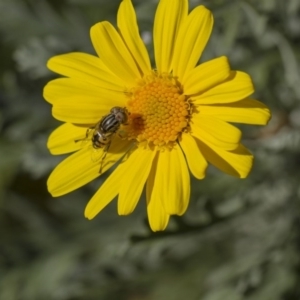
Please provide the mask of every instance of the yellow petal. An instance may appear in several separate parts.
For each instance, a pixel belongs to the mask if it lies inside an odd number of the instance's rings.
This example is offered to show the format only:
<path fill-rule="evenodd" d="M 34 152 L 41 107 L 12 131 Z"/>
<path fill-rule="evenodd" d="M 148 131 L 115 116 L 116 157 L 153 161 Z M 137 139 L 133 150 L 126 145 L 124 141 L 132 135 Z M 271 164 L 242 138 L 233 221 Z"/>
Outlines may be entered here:
<path fill-rule="evenodd" d="M 107 90 L 100 87 L 92 86 L 89 84 L 76 79 L 64 78 L 60 78 L 49 82 L 44 89 L 44 98 L 53 105 L 53 116 L 57 119 L 65 122 L 81 124 L 95 124 L 105 115 L 109 113 L 112 107 L 117 106 L 122 106 L 126 103 L 127 99 L 124 93 Z"/>
<path fill-rule="evenodd" d="M 123 38 L 125 42 L 133 57 L 137 63 L 143 74 L 147 74 L 151 71 L 151 66 L 149 56 L 146 48 L 140 36 L 136 16 L 131 0 L 123 0 L 121 3 L 118 11 L 117 20 L 118 27 Z"/>
<path fill-rule="evenodd" d="M 124 43 L 120 35 L 115 29 L 109 22 L 100 22 L 93 26 L 90 33 L 93 45 L 97 53 L 106 66 L 117 76 L 124 81 L 124 83 L 130 87 L 135 84 L 136 80 L 141 77 L 141 73 L 140 73 L 136 64 L 133 58 L 128 49 Z"/>
<path fill-rule="evenodd" d="M 222 83 L 212 88 L 197 96 L 193 96 L 192 98 L 194 101 L 195 105 L 207 104 L 228 103 L 238 101 L 243 99 L 247 97 L 253 93 L 254 89 L 252 81 L 250 76 L 244 72 L 236 71 L 231 71 L 231 76 Z"/>
<path fill-rule="evenodd" d="M 159 184 L 157 174 L 157 156 L 153 163 L 147 182 L 146 187 L 147 209 L 149 224 L 153 232 L 164 230 L 167 226 L 169 221 L 170 215 L 166 213 L 166 212 L 162 204 L 162 194 L 159 188 L 157 188 L 157 184 Z"/>
<path fill-rule="evenodd" d="M 227 57 L 223 56 L 218 58 L 217 58 L 201 64 L 187 73 L 187 75 L 182 83 L 184 87 L 184 94 L 189 95 L 203 92 L 208 89 L 219 84 L 223 81 L 230 76 L 230 68 L 229 63 Z"/>
<path fill-rule="evenodd" d="M 100 161 L 93 161 L 92 156 L 94 149 L 91 147 L 86 147 L 71 155 L 60 163 L 52 172 L 48 180 L 48 189 L 54 198 L 70 192 L 84 185 L 99 176 L 101 160 L 103 156 L 99 154 Z M 103 173 L 113 165 L 123 156 L 130 146 L 129 142 L 122 140 L 116 136 L 112 141 L 109 150 L 106 154 L 105 161 L 102 166 L 102 171 Z M 103 149 L 98 150 L 103 152 Z"/>
<path fill-rule="evenodd" d="M 200 110 L 202 115 L 208 116 L 212 116 L 219 119 L 229 122 L 233 122 L 251 124 L 262 125 L 266 125 L 270 119 L 271 115 L 270 111 L 267 106 L 260 102 L 256 100 L 252 99 L 245 99 L 240 101 L 227 104 L 215 105 L 201 105 Z"/>
<path fill-rule="evenodd" d="M 207 141 L 218 147 L 222 148 L 226 150 L 232 150 L 237 148 L 239 144 L 242 134 L 240 130 L 236 127 L 228 123 L 213 117 L 214 116 L 208 116 L 202 115 L 200 110 L 200 113 L 192 118 L 191 126 L 191 130 L 192 130 L 191 134 L 197 138 L 205 142 Z"/>
<path fill-rule="evenodd" d="M 213 17 L 210 11 L 203 6 L 198 6 L 191 12 L 182 24 L 179 31 L 178 36 L 176 40 L 174 51 L 174 55 L 172 64 L 173 70 L 173 74 L 183 80 L 188 73 L 195 67 L 206 45 L 211 33 L 213 25 Z"/>
<path fill-rule="evenodd" d="M 197 141 L 198 144 L 205 158 L 213 165 L 225 173 L 229 174 L 229 175 L 241 178 L 246 178 L 251 170 L 253 163 L 253 157 L 251 153 L 250 153 L 241 143 L 237 149 L 231 151 L 227 151 L 219 148 L 209 143 L 202 143 L 201 141 Z"/>
<path fill-rule="evenodd" d="M 124 180 L 119 183 L 121 185 L 120 190 L 118 201 L 118 215 L 126 215 L 131 213 L 135 208 L 139 200 L 145 183 L 149 174 L 154 156 L 155 156 L 155 151 L 147 150 L 143 149 L 139 149 L 134 151 L 126 161 L 127 171 L 124 177 Z"/>
<path fill-rule="evenodd" d="M 51 154 L 56 155 L 63 154 L 76 151 L 82 148 L 82 143 L 74 141 L 84 138 L 88 129 L 87 127 L 82 127 L 73 125 L 69 123 L 65 123 L 53 131 L 49 137 L 48 141 L 47 146 L 51 153 Z"/>
<path fill-rule="evenodd" d="M 121 80 L 110 71 L 109 70 L 98 57 L 83 53 L 69 53 L 67 54 L 59 55 L 51 58 L 47 64 L 48 68 L 53 71 L 64 76 L 76 79 L 78 79 L 103 88 L 123 92 L 124 90 L 124 82 Z"/>
<path fill-rule="evenodd" d="M 178 34 L 179 29 L 182 23 L 187 16 L 188 10 L 188 0 L 160 0 L 156 11 L 154 23 L 154 49 L 155 55 L 156 67 L 159 72 L 170 72 L 175 42 Z"/>
<path fill-rule="evenodd" d="M 128 173 L 128 169 L 129 167 L 126 160 L 121 162 L 118 166 L 113 172 L 105 181 L 100 188 L 88 203 L 85 209 L 84 213 L 86 218 L 92 219 L 107 205 L 119 194 L 121 186 L 120 183 L 125 181 L 124 179 Z"/>
<path fill-rule="evenodd" d="M 180 142 L 181 147 L 182 147 L 184 153 L 191 172 L 195 177 L 199 179 L 203 179 L 205 176 L 205 174 L 208 164 L 200 150 L 200 149 L 195 140 L 190 134 L 182 134 L 182 138 Z"/>
<path fill-rule="evenodd" d="M 156 176 L 157 176 L 157 181 L 155 181 L 154 189 L 159 189 L 154 193 L 162 193 L 161 199 L 166 213 L 172 215 L 172 214 L 181 215 L 186 211 L 188 205 L 190 194 L 190 182 L 189 173 L 187 165 L 181 149 L 178 147 L 169 151 L 169 150 L 162 151 L 159 153 Z"/>

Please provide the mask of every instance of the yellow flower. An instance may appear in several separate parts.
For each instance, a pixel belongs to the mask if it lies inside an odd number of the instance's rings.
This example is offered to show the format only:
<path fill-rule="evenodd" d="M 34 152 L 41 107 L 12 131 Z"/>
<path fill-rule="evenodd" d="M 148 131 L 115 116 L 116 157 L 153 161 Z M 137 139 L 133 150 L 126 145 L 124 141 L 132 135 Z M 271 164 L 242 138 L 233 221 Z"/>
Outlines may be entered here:
<path fill-rule="evenodd" d="M 107 170 L 117 163 L 117 167 L 99 189 L 87 205 L 84 215 L 91 220 L 114 198 L 118 195 L 118 214 L 123 215 L 131 214 L 135 207 L 146 184 L 147 210 L 150 226 L 153 231 L 163 230 L 167 226 L 170 215 L 181 215 L 187 210 L 190 194 L 190 178 L 189 171 L 198 179 L 203 179 L 209 162 L 225 173 L 242 178 L 246 178 L 252 166 L 253 156 L 240 142 L 241 131 L 229 123 L 243 123 L 265 125 L 270 117 L 270 110 L 259 101 L 248 98 L 254 91 L 250 76 L 240 71 L 231 71 L 227 57 L 220 57 L 196 66 L 210 36 L 213 25 L 212 13 L 203 6 L 198 6 L 188 14 L 188 0 L 160 0 L 154 20 L 154 40 L 155 68 L 151 67 L 149 56 L 140 36 L 134 9 L 130 0 L 123 0 L 120 5 L 117 17 L 117 31 L 109 22 L 101 22 L 91 27 L 91 39 L 98 57 L 82 53 L 71 53 L 54 57 L 48 61 L 48 67 L 53 71 L 66 77 L 53 80 L 47 84 L 44 90 L 44 98 L 53 105 L 53 116 L 64 123 L 49 136 L 48 147 L 53 155 L 75 152 L 57 166 L 50 176 L 48 182 L 48 190 L 55 197 L 71 192 L 94 179 Z M 115 122 L 115 115 L 110 114 L 113 107 L 120 107 L 124 115 L 128 118 L 127 122 L 117 122 L 117 132 L 110 131 L 106 132 L 98 126 L 108 114 Z M 102 135 L 95 138 L 107 138 L 100 149 L 93 149 L 91 137 L 99 131 Z M 101 159 L 92 159 L 95 152 Z"/>

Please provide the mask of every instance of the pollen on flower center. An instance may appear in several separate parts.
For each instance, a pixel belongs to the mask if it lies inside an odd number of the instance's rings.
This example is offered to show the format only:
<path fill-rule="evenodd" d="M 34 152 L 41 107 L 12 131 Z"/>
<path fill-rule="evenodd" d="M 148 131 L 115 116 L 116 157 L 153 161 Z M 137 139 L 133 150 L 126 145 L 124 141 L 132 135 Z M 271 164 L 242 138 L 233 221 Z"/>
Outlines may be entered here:
<path fill-rule="evenodd" d="M 130 113 L 129 120 L 129 124 L 127 132 L 130 139 L 135 139 L 139 142 L 147 142 L 148 145 L 159 146 L 172 146 L 182 132 L 187 128 L 190 114 L 190 104 L 187 98 L 183 93 L 179 83 L 171 74 L 159 74 L 154 71 L 151 75 L 144 77 L 132 91 L 128 105 L 128 109 Z"/>

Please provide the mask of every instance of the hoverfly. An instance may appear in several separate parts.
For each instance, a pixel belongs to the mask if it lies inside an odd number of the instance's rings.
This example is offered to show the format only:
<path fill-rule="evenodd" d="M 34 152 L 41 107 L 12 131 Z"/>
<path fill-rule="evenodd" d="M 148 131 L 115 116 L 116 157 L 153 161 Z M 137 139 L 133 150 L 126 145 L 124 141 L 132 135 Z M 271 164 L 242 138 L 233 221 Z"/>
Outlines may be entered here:
<path fill-rule="evenodd" d="M 102 168 L 103 162 L 109 149 L 113 135 L 118 131 L 121 125 L 125 125 L 127 122 L 129 113 L 126 108 L 118 107 L 113 107 L 110 111 L 110 113 L 101 118 L 101 120 L 93 127 L 88 129 L 86 135 L 86 139 L 88 138 L 90 130 L 93 130 L 92 138 L 91 139 L 93 148 L 95 150 L 92 156 L 93 161 L 96 161 L 100 158 L 95 155 L 99 149 L 104 148 L 104 154 L 101 161 L 99 173 L 102 174 Z M 80 140 L 75 140 L 76 142 Z"/>

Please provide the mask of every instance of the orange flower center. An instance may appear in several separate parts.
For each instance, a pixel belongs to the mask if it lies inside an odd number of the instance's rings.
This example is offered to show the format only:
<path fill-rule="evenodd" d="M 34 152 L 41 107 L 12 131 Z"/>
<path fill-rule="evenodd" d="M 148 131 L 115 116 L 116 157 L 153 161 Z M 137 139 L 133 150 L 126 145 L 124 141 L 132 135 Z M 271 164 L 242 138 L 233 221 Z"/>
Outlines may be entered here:
<path fill-rule="evenodd" d="M 153 72 L 152 74 L 143 78 L 130 94 L 130 99 L 127 108 L 130 113 L 128 125 L 126 129 L 129 139 L 134 139 L 140 142 L 145 142 L 150 146 L 168 146 L 172 147 L 174 143 L 183 131 L 187 128 L 190 114 L 190 104 L 186 96 L 184 95 L 179 83 L 171 74 L 160 74 Z"/>

